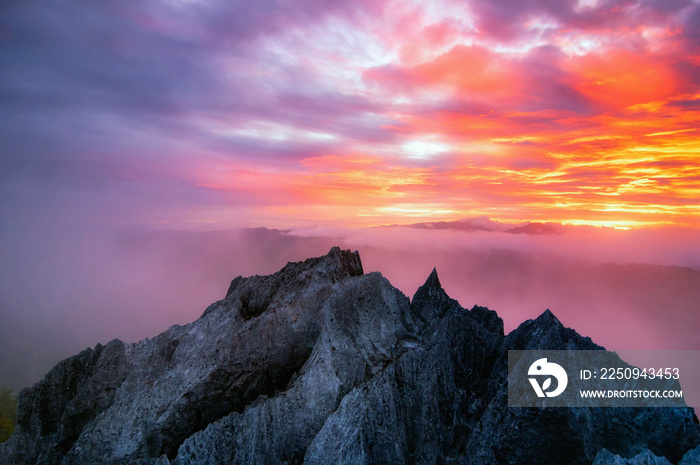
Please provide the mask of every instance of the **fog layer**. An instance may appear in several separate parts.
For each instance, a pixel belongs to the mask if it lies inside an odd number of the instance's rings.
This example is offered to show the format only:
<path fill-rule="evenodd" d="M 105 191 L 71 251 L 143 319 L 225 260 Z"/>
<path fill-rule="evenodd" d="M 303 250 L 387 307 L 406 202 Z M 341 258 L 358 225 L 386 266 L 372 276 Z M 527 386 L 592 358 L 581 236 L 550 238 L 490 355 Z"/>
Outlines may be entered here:
<path fill-rule="evenodd" d="M 239 275 L 270 274 L 290 262 L 324 254 L 334 245 L 359 250 L 366 272 L 379 271 L 409 297 L 436 266 L 444 289 L 463 306 L 483 305 L 498 311 L 509 331 L 548 308 L 564 323 L 609 349 L 700 349 L 696 328 L 700 326 L 700 256 L 693 231 L 629 231 L 573 230 L 555 235 L 510 234 L 498 231 L 419 230 L 410 228 L 380 228 L 361 230 L 312 230 L 282 231 L 263 229 L 243 229 L 217 232 L 74 230 L 67 227 L 20 237 L 4 237 L 7 247 L 0 259 L 0 385 L 18 389 L 38 381 L 55 363 L 88 347 L 117 338 L 130 342 L 154 336 L 173 324 L 184 324 L 197 319 L 209 304 L 223 297 L 231 279 Z"/>

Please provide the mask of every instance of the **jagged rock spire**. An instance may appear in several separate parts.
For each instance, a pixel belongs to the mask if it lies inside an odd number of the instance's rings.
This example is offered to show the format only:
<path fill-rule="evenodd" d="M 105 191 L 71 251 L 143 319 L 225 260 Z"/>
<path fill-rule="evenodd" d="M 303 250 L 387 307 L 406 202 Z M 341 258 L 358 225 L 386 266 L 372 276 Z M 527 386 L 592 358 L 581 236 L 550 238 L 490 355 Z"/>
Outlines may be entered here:
<path fill-rule="evenodd" d="M 434 267 L 432 271 L 423 286 L 429 288 L 429 291 L 436 290 L 442 291 L 442 287 L 440 282 L 436 268 Z"/>
<path fill-rule="evenodd" d="M 440 282 L 436 268 L 434 268 L 423 285 L 417 289 L 412 300 L 411 307 L 414 314 L 423 322 L 427 323 L 437 319 L 445 315 L 448 309 L 456 307 L 459 308 L 459 304 L 455 300 L 450 298 L 443 289 Z"/>

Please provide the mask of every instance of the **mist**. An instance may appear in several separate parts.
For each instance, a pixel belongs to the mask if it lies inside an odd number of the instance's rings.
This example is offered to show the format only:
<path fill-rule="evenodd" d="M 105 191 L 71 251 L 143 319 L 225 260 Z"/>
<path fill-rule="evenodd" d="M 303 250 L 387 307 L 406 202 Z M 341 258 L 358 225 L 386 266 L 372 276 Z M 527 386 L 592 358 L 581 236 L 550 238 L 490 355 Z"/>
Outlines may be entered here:
<path fill-rule="evenodd" d="M 506 333 L 549 308 L 563 323 L 609 349 L 700 349 L 696 328 L 700 323 L 700 254 L 692 230 L 636 231 L 573 229 L 557 235 L 510 234 L 499 231 L 422 230 L 407 228 L 269 230 L 264 228 L 221 231 L 183 231 L 125 228 L 73 228 L 66 226 L 25 235 L 4 236 L 6 247 L 0 261 L 0 384 L 17 390 L 37 382 L 55 363 L 84 349 L 117 337 L 130 343 L 156 335 L 174 324 L 185 324 L 198 318 L 209 304 L 223 298 L 231 280 L 239 275 L 270 274 L 290 262 L 325 254 L 333 245 L 359 250 L 365 271 L 379 271 L 410 298 L 435 266 L 445 291 L 467 309 L 477 304 L 496 310 L 504 320 Z"/>
<path fill-rule="evenodd" d="M 700 339 L 695 330 L 700 322 L 700 247 L 696 231 L 679 229 L 637 230 L 624 231 L 609 229 L 572 227 L 560 234 L 552 235 L 509 234 L 497 231 L 468 232 L 403 228 L 378 228 L 348 233 L 345 243 L 361 251 L 366 270 L 379 270 L 408 296 L 425 280 L 432 267 L 436 267 L 445 291 L 465 307 L 480 305 L 495 309 L 504 320 L 506 333 L 513 330 L 526 319 L 535 318 L 548 307 L 566 325 L 610 349 L 700 349 Z"/>

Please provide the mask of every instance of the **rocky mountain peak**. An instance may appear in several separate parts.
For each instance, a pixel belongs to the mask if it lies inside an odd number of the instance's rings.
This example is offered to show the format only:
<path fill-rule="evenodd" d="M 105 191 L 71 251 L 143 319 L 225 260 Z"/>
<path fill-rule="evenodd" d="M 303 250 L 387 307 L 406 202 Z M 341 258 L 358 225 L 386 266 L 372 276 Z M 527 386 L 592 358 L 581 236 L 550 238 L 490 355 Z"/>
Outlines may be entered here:
<path fill-rule="evenodd" d="M 430 293 L 430 290 L 442 291 L 442 287 L 439 280 L 437 269 L 434 267 L 426 281 L 422 287 L 426 287 Z"/>
<path fill-rule="evenodd" d="M 556 316 L 552 313 L 550 309 L 546 309 L 536 320 L 541 324 L 546 325 L 561 325 L 561 323 Z"/>
<path fill-rule="evenodd" d="M 239 276 L 233 279 L 226 293 L 226 299 L 240 302 L 240 313 L 243 318 L 247 319 L 258 315 L 268 308 L 273 301 L 276 295 L 286 295 L 313 282 L 334 284 L 347 278 L 360 276 L 364 274 L 361 260 L 358 251 L 342 250 L 338 247 L 333 247 L 327 255 L 307 259 L 301 262 L 289 262 L 280 271 L 268 276 L 255 276 L 247 277 Z M 220 306 L 217 301 L 205 311 L 205 315 Z"/>
<path fill-rule="evenodd" d="M 551 311 L 547 309 L 535 319 L 525 321 L 507 336 L 506 344 L 510 350 L 600 350 L 605 349 L 594 343 L 590 338 L 582 336 L 572 329 L 565 327 Z"/>
<path fill-rule="evenodd" d="M 700 427 L 692 409 L 520 409 L 507 407 L 507 350 L 512 349 L 600 348 L 564 325 L 549 311 L 524 323 L 505 337 L 502 321 L 495 312 L 479 305 L 467 311 L 443 291 L 435 268 L 411 301 L 378 273 L 363 274 L 359 253 L 332 248 L 327 255 L 289 264 L 273 275 L 234 278 L 225 298 L 211 305 L 198 320 L 183 326 L 174 326 L 154 338 L 130 345 L 117 340 L 85 351 L 58 364 L 38 384 L 19 393 L 18 425 L 12 437 L 0 446 L 0 465 L 127 464 L 153 465 L 281 463 L 300 464 L 415 463 L 465 463 L 487 465 L 510 463 L 551 463 L 571 465 L 589 465 L 598 454 L 614 454 L 631 459 L 645 450 L 676 463 L 700 443 Z"/>
<path fill-rule="evenodd" d="M 231 283 L 226 294 L 226 298 L 235 291 L 240 285 L 249 280 L 253 281 L 255 285 L 259 285 L 259 283 L 262 279 L 269 278 L 275 281 L 289 280 L 293 281 L 313 269 L 317 274 L 321 274 L 332 280 L 338 280 L 348 277 L 353 277 L 360 276 L 364 274 L 362 263 L 358 251 L 353 252 L 349 250 L 342 250 L 338 247 L 332 247 L 327 255 L 308 259 L 302 262 L 290 262 L 278 272 L 272 275 L 263 277 L 259 276 L 254 276 L 249 278 L 245 278 L 241 276 L 236 277 Z"/>
<path fill-rule="evenodd" d="M 334 263 L 338 270 L 345 273 L 349 276 L 360 276 L 364 274 L 363 268 L 359 253 L 358 251 L 343 250 L 339 247 L 336 246 L 331 249 L 325 258 L 329 262 Z"/>
<path fill-rule="evenodd" d="M 459 307 L 458 302 L 450 298 L 444 290 L 441 285 L 436 268 L 433 269 L 423 285 L 419 287 L 415 293 L 411 302 L 411 307 L 414 313 L 421 322 L 429 324 L 444 316 L 449 309 Z"/>

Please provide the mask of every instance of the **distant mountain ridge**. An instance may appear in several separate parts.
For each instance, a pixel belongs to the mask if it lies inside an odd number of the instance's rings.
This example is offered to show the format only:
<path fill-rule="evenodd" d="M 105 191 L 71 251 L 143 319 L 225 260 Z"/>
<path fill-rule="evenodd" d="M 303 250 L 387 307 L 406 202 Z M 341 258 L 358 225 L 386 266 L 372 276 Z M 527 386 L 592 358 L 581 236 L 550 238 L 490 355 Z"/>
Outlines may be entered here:
<path fill-rule="evenodd" d="M 154 338 L 131 344 L 115 340 L 60 362 L 38 384 L 21 392 L 17 430 L 7 442 L 0 445 L 0 464 L 170 464 L 235 463 L 292 464 L 433 463 L 504 464 L 509 463 L 586 464 L 698 463 L 700 428 L 693 409 L 519 409 L 507 407 L 507 351 L 511 349 L 600 349 L 594 342 L 563 326 L 549 310 L 505 336 L 501 318 L 493 311 L 478 305 L 467 311 L 445 293 L 435 269 L 410 300 L 377 272 L 364 274 L 359 254 L 334 247 L 327 255 L 289 264 L 273 275 L 234 278 L 224 299 L 209 306 L 198 320 L 183 326 L 174 326 Z"/>
<path fill-rule="evenodd" d="M 489 232 L 501 232 L 513 234 L 547 235 L 558 234 L 564 234 L 568 230 L 574 228 L 578 229 L 585 228 L 590 228 L 585 226 L 566 226 L 560 223 L 548 222 L 544 223 L 534 222 L 527 222 L 514 226 L 510 224 L 494 221 L 484 216 L 467 218 L 451 221 L 423 222 L 400 225 L 396 224 L 382 227 L 402 227 L 416 229 L 443 230 L 450 230 L 468 232 L 482 231 Z"/>

